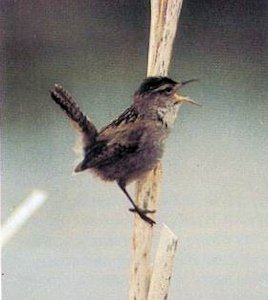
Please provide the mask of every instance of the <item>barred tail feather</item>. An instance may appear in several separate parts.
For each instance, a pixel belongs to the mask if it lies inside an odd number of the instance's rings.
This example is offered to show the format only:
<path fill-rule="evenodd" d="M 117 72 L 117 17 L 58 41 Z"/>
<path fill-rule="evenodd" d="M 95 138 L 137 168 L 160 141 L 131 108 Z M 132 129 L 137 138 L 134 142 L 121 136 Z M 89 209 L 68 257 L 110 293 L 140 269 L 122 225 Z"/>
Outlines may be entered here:
<path fill-rule="evenodd" d="M 55 84 L 53 89 L 50 92 L 52 98 L 62 109 L 67 115 L 75 124 L 78 129 L 83 136 L 84 147 L 85 147 L 93 143 L 97 135 L 97 130 L 94 124 L 83 114 L 73 98 L 66 90 L 65 91 L 61 85 Z"/>

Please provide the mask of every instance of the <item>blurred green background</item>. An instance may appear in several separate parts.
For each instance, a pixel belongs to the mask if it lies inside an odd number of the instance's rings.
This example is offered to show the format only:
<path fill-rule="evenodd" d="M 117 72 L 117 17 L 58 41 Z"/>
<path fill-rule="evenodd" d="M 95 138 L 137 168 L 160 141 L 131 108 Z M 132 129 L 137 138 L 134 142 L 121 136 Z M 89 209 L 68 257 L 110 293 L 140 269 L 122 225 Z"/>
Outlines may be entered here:
<path fill-rule="evenodd" d="M 55 83 L 60 83 L 75 96 L 82 109 L 100 127 L 117 115 L 131 103 L 131 97 L 146 73 L 150 12 L 150 1 L 51 1 L 5 1 L 1 2 L 2 98 L 2 217 L 3 223 L 20 202 L 36 187 L 48 191 L 50 198 L 3 250 L 3 298 L 7 300 L 28 299 L 49 300 L 64 299 L 127 299 L 127 293 L 132 219 L 126 199 L 116 185 L 102 182 L 87 173 L 72 177 L 75 158 L 72 148 L 76 139 L 75 134 L 60 110 L 50 99 L 48 91 Z M 268 293 L 268 131 L 267 70 L 267 1 L 202 1 L 184 0 L 183 7 L 169 75 L 175 79 L 199 78 L 200 82 L 187 86 L 183 92 L 203 105 L 199 108 L 185 105 L 181 110 L 165 150 L 161 202 L 155 238 L 157 244 L 161 222 L 165 223 L 180 237 L 170 292 L 170 299 L 199 300 L 229 299 L 242 300 L 266 300 Z"/>

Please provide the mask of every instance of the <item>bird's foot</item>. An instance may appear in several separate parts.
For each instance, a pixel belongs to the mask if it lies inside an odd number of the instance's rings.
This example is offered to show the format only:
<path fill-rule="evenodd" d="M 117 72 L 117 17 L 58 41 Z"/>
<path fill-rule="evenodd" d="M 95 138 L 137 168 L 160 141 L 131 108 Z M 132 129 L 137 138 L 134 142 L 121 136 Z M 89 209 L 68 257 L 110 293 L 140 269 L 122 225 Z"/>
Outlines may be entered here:
<path fill-rule="evenodd" d="M 157 211 L 155 210 L 151 210 L 139 208 L 135 209 L 137 208 L 131 208 L 128 210 L 135 213 L 136 212 L 138 213 L 139 212 L 146 215 L 146 214 L 150 213 L 154 213 Z"/>
<path fill-rule="evenodd" d="M 135 213 L 139 213 L 138 214 L 144 221 L 148 223 L 152 226 L 157 223 L 155 221 L 148 217 L 147 216 L 146 214 L 151 213 L 155 213 L 156 211 L 157 210 L 152 210 L 137 208 L 131 208 L 128 210 Z"/>

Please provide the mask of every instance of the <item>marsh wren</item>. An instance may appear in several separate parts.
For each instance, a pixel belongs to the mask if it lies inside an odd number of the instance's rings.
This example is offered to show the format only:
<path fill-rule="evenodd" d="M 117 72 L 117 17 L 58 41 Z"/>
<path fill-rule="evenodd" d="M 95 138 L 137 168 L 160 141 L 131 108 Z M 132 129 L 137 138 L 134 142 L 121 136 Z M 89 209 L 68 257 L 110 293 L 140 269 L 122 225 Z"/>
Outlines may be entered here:
<path fill-rule="evenodd" d="M 147 172 L 153 169 L 163 156 L 164 145 L 166 140 L 175 120 L 178 111 L 183 102 L 197 104 L 187 97 L 179 95 L 180 88 L 195 79 L 182 82 L 177 82 L 167 77 L 148 77 L 142 83 L 134 95 L 133 104 L 109 124 L 98 131 L 92 122 L 82 113 L 70 94 L 59 85 L 55 85 L 51 91 L 51 97 L 66 113 L 70 119 L 74 122 L 76 127 L 80 132 L 82 137 L 84 156 L 83 161 L 75 168 L 75 172 L 81 172 L 85 170 L 91 170 L 101 178 L 106 181 L 115 181 L 131 203 L 133 207 L 130 211 L 137 213 L 142 219 L 152 225 L 156 223 L 146 215 L 154 212 L 137 206 L 129 194 L 126 189 L 126 185 L 139 178 Z"/>

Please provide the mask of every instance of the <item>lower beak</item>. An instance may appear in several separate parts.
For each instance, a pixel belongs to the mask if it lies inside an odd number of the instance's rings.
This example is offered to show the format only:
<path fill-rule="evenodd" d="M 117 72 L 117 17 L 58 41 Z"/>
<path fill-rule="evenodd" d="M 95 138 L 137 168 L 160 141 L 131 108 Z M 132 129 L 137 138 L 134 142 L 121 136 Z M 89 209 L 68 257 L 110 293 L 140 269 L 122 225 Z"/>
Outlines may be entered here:
<path fill-rule="evenodd" d="M 181 96 L 177 94 L 175 94 L 174 100 L 174 104 L 183 103 L 189 103 L 195 105 L 200 106 L 202 106 L 191 99 L 187 97 Z"/>

